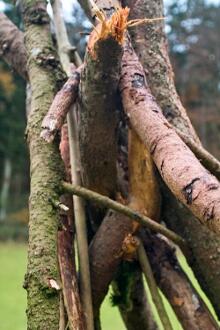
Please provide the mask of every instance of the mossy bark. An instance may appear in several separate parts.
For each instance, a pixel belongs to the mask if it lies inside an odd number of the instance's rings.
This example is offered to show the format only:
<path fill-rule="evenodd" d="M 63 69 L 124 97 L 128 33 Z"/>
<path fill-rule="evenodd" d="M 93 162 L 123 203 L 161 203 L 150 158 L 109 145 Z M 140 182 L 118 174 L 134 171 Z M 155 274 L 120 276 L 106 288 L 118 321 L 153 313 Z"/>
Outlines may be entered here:
<path fill-rule="evenodd" d="M 37 1 L 23 0 L 23 16 L 25 28 L 25 39 L 28 58 L 28 73 L 32 89 L 31 112 L 28 119 L 27 134 L 30 152 L 31 172 L 31 189 L 29 207 L 30 212 L 29 229 L 29 241 L 27 274 L 25 280 L 25 286 L 27 290 L 28 305 L 27 309 L 28 327 L 29 330 L 41 329 L 56 330 L 59 328 L 59 312 L 60 294 L 59 292 L 60 282 L 57 259 L 57 242 L 58 214 L 53 208 L 50 202 L 50 198 L 58 199 L 58 185 L 63 176 L 63 168 L 59 153 L 57 144 L 48 144 L 40 138 L 41 126 L 42 121 L 48 110 L 52 101 L 57 88 L 57 83 L 64 78 L 54 51 L 50 34 L 49 25 L 49 18 L 46 11 L 47 1 Z"/>

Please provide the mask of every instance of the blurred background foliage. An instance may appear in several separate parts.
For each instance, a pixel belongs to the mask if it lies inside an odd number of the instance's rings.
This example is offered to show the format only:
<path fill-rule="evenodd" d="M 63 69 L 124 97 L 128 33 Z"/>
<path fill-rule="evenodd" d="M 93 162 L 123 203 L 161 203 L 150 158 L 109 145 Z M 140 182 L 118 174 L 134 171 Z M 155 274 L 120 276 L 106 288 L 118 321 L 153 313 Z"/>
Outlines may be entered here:
<path fill-rule="evenodd" d="M 198 133 L 205 147 L 218 158 L 220 158 L 220 46 L 220 6 L 219 2 L 200 0 L 183 0 L 179 1 L 167 0 L 166 4 L 166 27 L 171 58 L 174 69 L 176 85 L 181 98 Z M 25 139 L 26 116 L 25 111 L 25 82 L 17 75 L 0 59 L 0 241 L 8 238 L 27 239 L 27 231 L 25 225 L 28 220 L 28 213 L 27 209 L 29 188 L 29 173 L 28 154 Z M 69 11 L 70 4 L 68 0 L 66 14 L 68 31 L 71 42 L 75 45 L 82 56 L 85 50 L 86 39 L 91 27 L 79 5 L 73 0 L 72 15 Z M 17 0 L 17 7 L 13 6 L 11 1 L 0 1 L 0 7 L 18 27 L 22 29 L 21 19 L 18 8 L 19 2 Z M 53 32 L 53 25 L 50 26 Z"/>

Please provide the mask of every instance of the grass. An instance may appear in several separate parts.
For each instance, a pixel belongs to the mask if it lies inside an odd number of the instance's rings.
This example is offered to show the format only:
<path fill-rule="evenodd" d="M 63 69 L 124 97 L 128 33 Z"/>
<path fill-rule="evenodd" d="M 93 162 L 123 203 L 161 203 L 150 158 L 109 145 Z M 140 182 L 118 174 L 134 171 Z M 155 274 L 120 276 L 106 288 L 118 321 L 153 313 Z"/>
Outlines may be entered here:
<path fill-rule="evenodd" d="M 0 243 L 0 266 L 0 310 L 1 330 L 26 330 L 26 318 L 25 314 L 26 304 L 26 295 L 25 291 L 22 287 L 24 275 L 26 270 L 27 246 L 23 244 L 7 243 Z M 101 312 L 102 318 L 102 326 L 103 330 L 126 330 L 122 322 L 117 307 L 111 307 L 109 296 L 108 296 L 102 306 Z M 194 277 L 192 272 L 189 268 L 183 256 L 180 255 L 180 261 L 183 267 L 192 281 L 194 286 L 200 293 L 208 305 L 213 311 L 210 304 L 205 296 L 201 291 L 197 282 Z M 174 329 L 177 330 L 181 330 L 182 328 L 166 299 L 163 297 L 166 308 Z M 158 321 L 158 315 L 153 305 L 154 316 Z M 162 329 L 161 323 L 159 328 Z M 148 288 L 146 287 L 149 296 Z"/>

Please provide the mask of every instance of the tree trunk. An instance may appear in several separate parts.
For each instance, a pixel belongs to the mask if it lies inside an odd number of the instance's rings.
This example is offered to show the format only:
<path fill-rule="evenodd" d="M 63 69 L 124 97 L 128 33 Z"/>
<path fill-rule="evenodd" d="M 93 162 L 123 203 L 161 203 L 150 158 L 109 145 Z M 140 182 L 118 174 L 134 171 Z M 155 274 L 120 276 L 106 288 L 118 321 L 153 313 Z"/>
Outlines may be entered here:
<path fill-rule="evenodd" d="M 47 1 L 29 1 L 23 0 L 23 17 L 25 29 L 25 38 L 28 57 L 28 70 L 32 91 L 31 112 L 29 116 L 27 130 L 31 163 L 31 181 L 29 234 L 28 264 L 25 285 L 27 291 L 28 305 L 27 310 L 28 324 L 27 326 L 29 330 L 41 329 L 56 330 L 59 328 L 60 282 L 60 278 L 58 268 L 57 245 L 58 213 L 51 205 L 50 199 L 59 200 L 57 192 L 60 180 L 64 177 L 64 173 L 57 143 L 49 145 L 40 139 L 41 125 L 42 121 L 48 110 L 53 98 L 59 82 L 63 82 L 64 77 L 54 51 L 50 34 L 49 25 L 49 19 L 46 9 Z"/>

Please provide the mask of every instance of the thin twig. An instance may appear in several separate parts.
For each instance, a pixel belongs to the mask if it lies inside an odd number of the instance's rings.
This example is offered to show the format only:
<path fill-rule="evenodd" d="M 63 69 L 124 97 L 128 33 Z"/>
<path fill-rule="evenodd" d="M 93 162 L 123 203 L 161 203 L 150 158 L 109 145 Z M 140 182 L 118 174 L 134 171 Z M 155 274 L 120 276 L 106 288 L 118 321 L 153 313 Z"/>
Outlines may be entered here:
<path fill-rule="evenodd" d="M 130 208 L 115 201 L 106 196 L 100 194 L 80 186 L 74 185 L 64 182 L 62 182 L 62 190 L 69 193 L 74 194 L 83 198 L 91 201 L 105 207 L 116 211 L 123 214 L 145 226 L 152 230 L 162 234 L 174 242 L 178 245 L 183 249 L 186 250 L 185 241 L 180 236 L 153 220 L 135 211 Z"/>
<path fill-rule="evenodd" d="M 141 240 L 138 239 L 139 243 L 138 250 L 137 248 L 138 257 L 141 267 L 149 287 L 149 289 L 151 293 L 152 299 L 156 307 L 161 321 L 165 330 L 173 330 L 173 329 L 166 311 L 156 283 L 150 264 L 148 258 Z"/>
<path fill-rule="evenodd" d="M 74 195 L 73 199 L 76 231 L 80 273 L 80 291 L 84 313 L 85 313 L 86 323 L 86 330 L 94 330 L 93 314 L 91 292 L 90 276 L 87 238 L 86 219 L 84 207 L 82 200 Z M 57 41 L 62 65 L 68 76 L 70 76 L 71 72 L 70 61 L 68 53 L 64 50 L 71 48 L 68 38 L 66 29 L 62 13 L 62 5 L 60 0 L 55 0 L 53 5 L 54 19 L 56 30 Z M 68 130 L 69 134 L 71 171 L 72 181 L 75 184 L 80 184 L 81 180 L 79 170 L 79 155 L 76 111 L 70 111 L 67 116 Z M 82 63 L 78 54 L 75 50 L 74 54 L 75 58 L 75 63 L 78 67 Z"/>
<path fill-rule="evenodd" d="M 191 138 L 176 128 L 175 129 L 177 133 L 180 137 L 186 144 L 201 162 L 203 165 L 205 167 L 214 175 L 220 180 L 220 161 L 219 161 L 203 147 L 197 143 Z"/>

